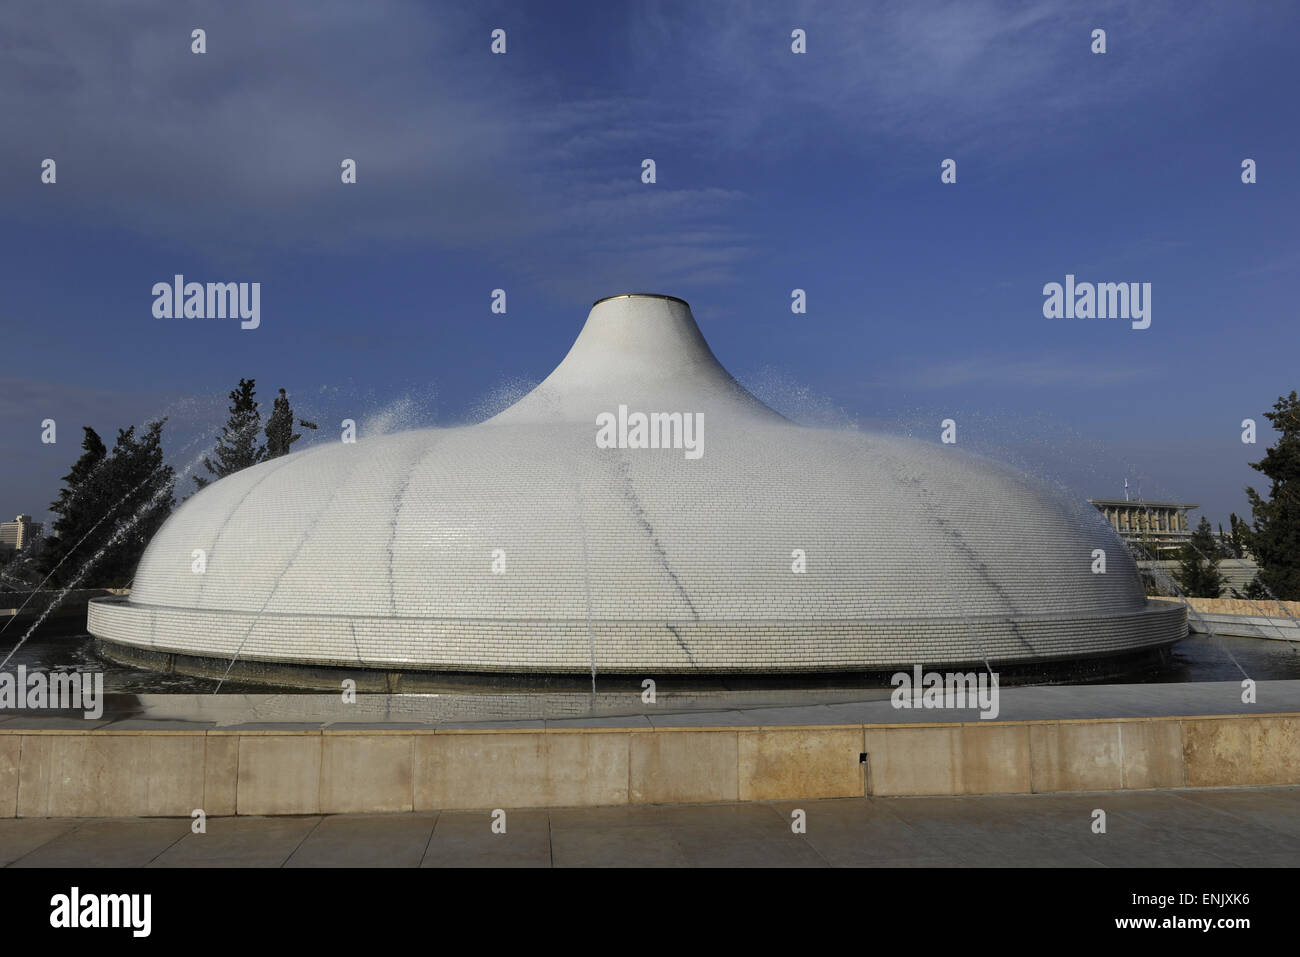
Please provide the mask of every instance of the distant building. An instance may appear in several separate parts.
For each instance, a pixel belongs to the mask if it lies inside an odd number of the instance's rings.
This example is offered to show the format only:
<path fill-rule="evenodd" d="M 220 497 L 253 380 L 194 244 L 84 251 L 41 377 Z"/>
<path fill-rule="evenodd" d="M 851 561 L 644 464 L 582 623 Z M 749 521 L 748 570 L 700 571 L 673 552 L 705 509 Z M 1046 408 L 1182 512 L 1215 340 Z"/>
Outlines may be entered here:
<path fill-rule="evenodd" d="M 1159 557 L 1161 553 L 1175 551 L 1190 540 L 1191 530 L 1187 514 L 1190 510 L 1199 508 L 1199 504 L 1143 501 L 1132 501 L 1125 499 L 1088 499 L 1087 501 L 1099 510 L 1126 542 L 1152 553 L 1151 558 Z"/>
<path fill-rule="evenodd" d="M 19 514 L 13 522 L 0 523 L 0 552 L 18 552 L 32 549 L 42 533 L 43 524 L 32 522 L 31 516 Z"/>

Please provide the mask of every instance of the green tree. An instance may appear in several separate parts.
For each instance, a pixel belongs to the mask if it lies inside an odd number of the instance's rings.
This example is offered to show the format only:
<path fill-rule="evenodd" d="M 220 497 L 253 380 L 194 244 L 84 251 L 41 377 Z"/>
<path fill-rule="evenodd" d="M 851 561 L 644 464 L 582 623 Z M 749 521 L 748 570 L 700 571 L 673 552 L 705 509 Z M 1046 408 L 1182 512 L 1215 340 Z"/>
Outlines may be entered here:
<path fill-rule="evenodd" d="M 91 530 L 113 503 L 104 500 L 104 483 L 92 481 L 107 458 L 107 447 L 93 428 L 85 426 L 83 430 L 82 454 L 62 479 L 64 486 L 49 507 L 56 517 L 38 560 L 38 569 L 43 577 L 50 575 L 54 586 L 62 586 L 72 571 L 63 560 Z"/>
<path fill-rule="evenodd" d="M 266 456 L 266 447 L 256 444 L 261 428 L 261 416 L 255 397 L 255 380 L 241 378 L 237 389 L 230 392 L 229 417 L 217 439 L 214 451 L 216 462 L 206 456 L 203 465 L 212 478 L 196 475 L 193 479 L 200 489 L 215 479 L 222 478 L 263 461 Z"/>
<path fill-rule="evenodd" d="M 1252 508 L 1252 527 L 1243 526 L 1245 542 L 1259 566 L 1257 580 L 1265 592 L 1280 600 L 1300 600 L 1300 398 L 1293 390 L 1289 396 L 1279 398 L 1272 412 L 1263 413 L 1280 436 L 1276 444 L 1267 450 L 1263 458 L 1250 466 L 1272 480 L 1267 499 L 1250 486 L 1245 490 Z"/>
<path fill-rule="evenodd" d="M 1179 550 L 1179 567 L 1174 573 L 1174 577 L 1183 593 L 1189 597 L 1218 598 L 1223 588 L 1223 579 L 1217 568 L 1218 554 L 1214 532 L 1207 518 L 1202 516 L 1188 543 Z"/>
<path fill-rule="evenodd" d="M 1245 557 L 1245 536 L 1250 528 L 1234 513 L 1230 513 L 1230 520 L 1228 546 L 1232 557 L 1240 559 Z"/>
<path fill-rule="evenodd" d="M 285 389 L 281 388 L 275 401 L 273 411 L 267 422 L 264 432 L 267 438 L 264 459 L 271 459 L 285 455 L 290 452 L 292 444 L 302 437 L 300 433 L 293 433 L 295 419 Z M 302 419 L 297 419 L 298 426 L 315 430 L 317 425 Z"/>
<path fill-rule="evenodd" d="M 143 433 L 137 438 L 134 426 L 119 432 L 112 454 L 101 473 L 108 488 L 108 496 L 117 501 L 116 518 L 107 537 L 107 547 L 89 575 L 99 587 L 125 587 L 133 579 L 136 567 L 147 545 L 169 516 L 175 505 L 174 497 L 175 477 L 173 468 L 164 462 L 161 439 L 165 418 L 147 424 Z"/>
<path fill-rule="evenodd" d="M 1232 590 L 1233 597 L 1246 599 L 1256 601 L 1268 600 L 1270 596 L 1262 584 L 1260 583 L 1258 573 L 1249 582 L 1243 591 Z"/>
<path fill-rule="evenodd" d="M 42 569 L 56 586 L 119 587 L 129 584 L 145 547 L 173 509 L 174 470 L 164 463 L 160 437 L 166 418 L 146 424 L 144 433 L 137 438 L 135 426 L 119 431 L 111 455 L 93 429 L 85 428 L 83 453 L 64 480 L 66 486 L 50 508 L 60 516 L 54 523 L 55 538 L 47 543 L 41 558 Z"/>

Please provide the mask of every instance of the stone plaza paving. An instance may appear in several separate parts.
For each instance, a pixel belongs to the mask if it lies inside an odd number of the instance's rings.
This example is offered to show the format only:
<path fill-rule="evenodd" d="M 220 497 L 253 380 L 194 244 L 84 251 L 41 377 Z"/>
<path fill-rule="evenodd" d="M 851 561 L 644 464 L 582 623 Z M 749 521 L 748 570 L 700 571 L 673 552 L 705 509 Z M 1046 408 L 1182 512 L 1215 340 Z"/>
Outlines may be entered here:
<path fill-rule="evenodd" d="M 192 833 L 190 819 L 67 819 L 21 818 L 0 820 L 0 867 L 755 867 L 951 867 L 974 866 L 1073 867 L 1292 867 L 1300 865 L 1300 787 L 1193 790 L 1119 791 L 1041 795 L 881 798 L 738 804 L 506 810 L 506 834 L 493 833 L 491 811 L 370 815 L 210 818 L 204 835 Z M 792 833 L 792 811 L 806 812 L 806 834 Z M 1106 834 L 1092 833 L 1093 811 L 1106 811 Z"/>

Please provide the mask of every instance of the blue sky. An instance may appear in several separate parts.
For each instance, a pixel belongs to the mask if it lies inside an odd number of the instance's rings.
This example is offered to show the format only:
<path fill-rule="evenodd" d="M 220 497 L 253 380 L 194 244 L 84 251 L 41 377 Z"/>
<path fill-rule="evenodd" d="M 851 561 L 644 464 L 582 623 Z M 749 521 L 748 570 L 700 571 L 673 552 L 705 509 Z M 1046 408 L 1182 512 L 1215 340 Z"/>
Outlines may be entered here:
<path fill-rule="evenodd" d="M 168 413 L 167 450 L 184 466 L 221 425 L 227 393 L 241 376 L 255 377 L 265 404 L 283 385 L 299 413 L 331 426 L 350 416 L 367 432 L 478 419 L 543 377 L 562 359 L 594 299 L 631 290 L 686 297 L 722 363 L 772 404 L 807 421 L 853 423 L 938 441 L 940 419 L 956 418 L 962 446 L 1013 461 L 1084 496 L 1119 496 L 1125 477 L 1148 498 L 1199 502 L 1215 523 L 1248 511 L 1242 490 L 1271 435 L 1261 413 L 1300 384 L 1294 284 L 1300 269 L 1295 108 L 1300 9 L 1291 4 L 863 3 L 772 4 L 432 3 L 427 2 L 0 4 L 0 261 L 5 293 L 0 309 L 0 514 L 46 514 L 87 423 L 109 438 L 118 427 Z M 261 282 L 262 327 L 243 332 L 234 321 L 153 318 L 151 287 L 179 272 L 192 280 Z M 1125 321 L 1044 319 L 1042 286 L 1070 273 L 1085 281 L 1152 283 L 1152 327 L 1133 331 Z M 1241 444 L 1240 421 L 1259 421 L 1260 445 Z M 342 158 L 357 159 L 358 183 L 339 183 Z M 807 290 L 808 315 L 790 313 L 791 289 Z M 507 30 L 507 55 L 489 53 L 491 30 Z M 58 444 L 39 443 L 42 419 L 58 422 Z M 507 290 L 507 315 L 490 314 L 492 289 Z M 39 183 L 45 156 L 58 161 L 56 185 Z M 190 53 L 192 28 L 207 30 L 207 54 Z M 790 31 L 806 29 L 808 53 L 791 54 Z M 1259 183 L 1241 184 L 1240 162 L 1256 160 Z M 1092 29 L 1107 30 L 1107 54 L 1090 53 Z M 957 160 L 957 184 L 940 183 L 940 162 Z M 641 183 L 642 159 L 656 160 L 657 183 Z M 336 427 L 303 442 L 336 440 Z"/>

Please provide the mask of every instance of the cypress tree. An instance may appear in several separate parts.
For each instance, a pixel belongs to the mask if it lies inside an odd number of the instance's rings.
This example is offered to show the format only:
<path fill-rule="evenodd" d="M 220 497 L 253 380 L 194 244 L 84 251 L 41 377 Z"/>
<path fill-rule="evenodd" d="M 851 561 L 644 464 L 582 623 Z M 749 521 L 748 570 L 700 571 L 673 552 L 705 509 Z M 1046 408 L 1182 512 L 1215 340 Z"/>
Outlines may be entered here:
<path fill-rule="evenodd" d="M 1238 559 L 1245 558 L 1245 535 L 1248 530 L 1246 524 L 1234 513 L 1230 513 L 1229 546 L 1233 557 Z"/>
<path fill-rule="evenodd" d="M 1183 593 L 1189 597 L 1218 598 L 1223 588 L 1223 579 L 1217 567 L 1218 553 L 1213 530 L 1207 518 L 1202 516 L 1188 543 L 1179 552 L 1179 568 L 1174 573 L 1174 577 Z"/>
<path fill-rule="evenodd" d="M 1261 460 L 1250 466 L 1271 479 L 1271 485 L 1267 499 L 1250 486 L 1245 490 L 1252 508 L 1253 526 L 1242 523 L 1246 547 L 1250 549 L 1260 569 L 1257 576 L 1259 591 L 1281 600 L 1300 600 L 1300 398 L 1293 390 L 1289 396 L 1280 397 L 1271 412 L 1264 413 L 1280 436 L 1276 444 L 1268 449 Z"/>
<path fill-rule="evenodd" d="M 285 389 L 281 388 L 274 402 L 274 407 L 265 427 L 265 434 L 267 438 L 264 459 L 270 459 L 289 454 L 292 444 L 302 437 L 300 433 L 293 433 L 295 419 Z M 299 426 L 311 429 L 318 428 L 315 424 L 302 419 L 297 419 Z"/>
<path fill-rule="evenodd" d="M 50 509 L 61 517 L 54 523 L 55 536 L 41 557 L 41 570 L 56 587 L 75 585 L 82 587 L 120 587 L 128 584 L 148 542 L 173 509 L 174 470 L 164 463 L 160 437 L 165 419 L 148 423 L 142 436 L 137 437 L 135 426 L 120 430 L 111 455 L 94 429 L 84 427 L 83 453 L 63 480 L 66 485 Z"/>
<path fill-rule="evenodd" d="M 267 448 L 256 443 L 261 427 L 261 416 L 255 397 L 255 380 L 241 378 L 238 387 L 230 392 L 229 417 L 217 439 L 214 451 L 215 459 L 204 457 L 204 467 L 212 478 L 196 475 L 193 479 L 200 489 L 215 479 L 220 479 L 264 460 Z"/>
<path fill-rule="evenodd" d="M 103 500 L 104 483 L 93 482 L 107 455 L 107 448 L 93 428 L 83 425 L 82 454 L 61 480 L 64 484 L 55 501 L 50 504 L 50 511 L 59 517 L 52 522 L 51 535 L 46 538 L 38 562 L 38 570 L 43 578 L 53 572 L 50 581 L 56 586 L 64 585 L 71 570 L 61 562 L 103 516 L 111 504 Z"/>
<path fill-rule="evenodd" d="M 101 587 L 124 587 L 131 582 L 138 562 L 149 542 L 169 516 L 175 504 L 173 493 L 175 482 L 174 468 L 165 464 L 161 444 L 161 434 L 166 418 L 147 424 L 144 433 L 137 438 L 134 427 L 120 431 L 104 473 L 110 496 L 120 503 L 110 530 L 105 537 L 108 547 L 89 576 Z"/>

